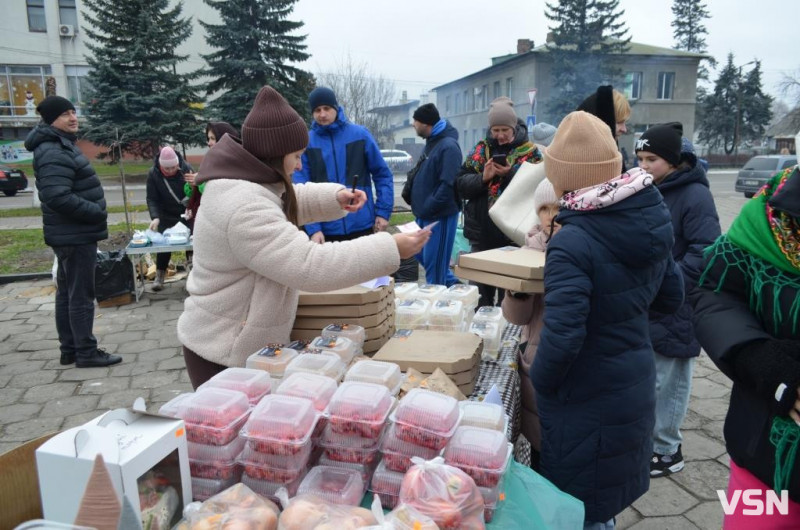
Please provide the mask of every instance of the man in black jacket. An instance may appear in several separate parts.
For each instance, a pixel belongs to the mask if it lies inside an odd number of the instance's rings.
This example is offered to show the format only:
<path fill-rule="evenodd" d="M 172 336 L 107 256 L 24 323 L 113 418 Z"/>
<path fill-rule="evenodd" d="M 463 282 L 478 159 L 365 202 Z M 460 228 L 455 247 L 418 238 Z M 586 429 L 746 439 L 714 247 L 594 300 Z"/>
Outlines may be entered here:
<path fill-rule="evenodd" d="M 33 166 L 43 215 L 43 231 L 46 244 L 52 248 L 58 261 L 56 304 L 56 324 L 60 345 L 62 365 L 76 364 L 78 368 L 106 366 L 121 362 L 121 357 L 112 355 L 97 347 L 97 341 L 92 332 L 94 318 L 95 276 L 97 241 L 108 238 L 106 203 L 100 181 L 88 160 L 75 145 L 79 125 L 74 105 L 68 100 L 59 96 L 48 96 L 36 107 L 43 121 L 32 130 L 25 142 L 25 148 L 34 154 Z"/>

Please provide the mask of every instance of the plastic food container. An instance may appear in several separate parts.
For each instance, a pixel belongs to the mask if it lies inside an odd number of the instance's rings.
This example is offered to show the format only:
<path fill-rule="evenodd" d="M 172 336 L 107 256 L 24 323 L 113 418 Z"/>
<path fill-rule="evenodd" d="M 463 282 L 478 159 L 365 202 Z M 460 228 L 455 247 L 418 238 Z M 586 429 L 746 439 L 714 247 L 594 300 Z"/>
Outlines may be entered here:
<path fill-rule="evenodd" d="M 450 300 L 460 300 L 465 306 L 477 306 L 479 299 L 479 293 L 477 285 L 458 284 L 454 284 L 443 293 L 440 298 Z"/>
<path fill-rule="evenodd" d="M 268 498 L 274 502 L 278 502 L 278 498 L 276 497 L 276 493 L 279 488 L 286 488 L 289 496 L 292 497 L 296 495 L 300 484 L 307 473 L 308 469 L 304 468 L 297 479 L 292 482 L 287 484 L 257 479 L 245 474 L 242 475 L 241 482 L 260 495 Z"/>
<path fill-rule="evenodd" d="M 389 469 L 385 466 L 385 462 L 382 461 L 377 467 L 373 474 L 369 490 L 380 496 L 382 507 L 386 509 L 393 509 L 397 504 L 402 483 L 405 473 L 393 471 Z"/>
<path fill-rule="evenodd" d="M 387 418 L 396 400 L 391 395 L 388 389 L 384 386 L 371 383 L 355 382 L 343 382 L 332 398 L 328 408 L 330 430 L 335 434 L 366 438 L 376 440 L 380 438 Z"/>
<path fill-rule="evenodd" d="M 447 287 L 443 285 L 431 284 L 422 284 L 424 285 L 419 285 L 415 293 L 415 297 L 418 298 L 430 300 L 435 300 L 441 298 L 442 294 L 447 290 Z"/>
<path fill-rule="evenodd" d="M 311 400 L 315 409 L 319 412 L 324 412 L 337 389 L 337 382 L 330 377 L 308 372 L 296 372 L 285 377 L 275 392 L 276 395 L 281 395 L 292 396 Z"/>
<path fill-rule="evenodd" d="M 210 445 L 226 445 L 236 438 L 239 430 L 247 419 L 251 409 L 246 394 L 237 391 L 219 388 L 205 388 L 185 397 L 179 396 L 166 404 L 158 411 L 162 414 L 171 415 L 183 419 L 186 425 L 187 441 Z"/>
<path fill-rule="evenodd" d="M 224 388 L 239 391 L 246 394 L 251 405 L 255 405 L 266 395 L 270 393 L 272 387 L 271 382 L 270 374 L 262 370 L 258 370 L 250 368 L 232 367 L 226 369 L 214 376 L 205 383 L 201 385 L 198 389 L 209 388 Z"/>
<path fill-rule="evenodd" d="M 403 381 L 402 373 L 398 364 L 389 362 L 370 360 L 363 360 L 353 365 L 346 374 L 344 380 L 349 381 L 365 382 L 377 384 L 384 386 L 390 391 L 391 395 L 396 396 L 399 391 Z"/>
<path fill-rule="evenodd" d="M 472 477 L 476 484 L 481 487 L 493 488 L 498 485 L 507 467 L 513 447 L 507 440 L 504 433 L 498 431 L 466 426 L 458 428 L 443 453 L 444 458 L 447 463 L 462 470 Z"/>
<path fill-rule="evenodd" d="M 240 476 L 236 476 L 228 479 L 212 479 L 197 477 L 191 477 L 192 494 L 193 500 L 202 502 L 226 489 L 240 481 Z"/>
<path fill-rule="evenodd" d="M 379 458 L 379 440 L 377 439 L 359 437 L 337 434 L 332 431 L 328 425 L 317 444 L 323 449 L 323 455 L 332 460 L 339 462 L 362 464 L 374 464 Z"/>
<path fill-rule="evenodd" d="M 316 374 L 325 376 L 340 381 L 345 371 L 345 365 L 338 354 L 328 351 L 323 351 L 316 354 L 305 354 L 299 355 L 290 362 L 283 376 L 287 377 L 294 373 L 303 372 Z"/>
<path fill-rule="evenodd" d="M 162 415 L 175 418 L 178 417 L 178 411 L 180 410 L 180 406 L 183 401 L 190 398 L 194 395 L 194 392 L 190 392 L 181 394 L 173 398 L 161 406 L 158 412 L 161 416 Z"/>
<path fill-rule="evenodd" d="M 276 344 L 272 344 L 252 354 L 247 358 L 245 366 L 249 368 L 264 370 L 270 373 L 272 379 L 281 379 L 288 364 L 299 354 L 296 350 Z"/>
<path fill-rule="evenodd" d="M 363 341 L 359 344 L 346 337 L 327 336 L 329 337 L 317 336 L 309 343 L 308 348 L 311 353 L 332 352 L 338 355 L 343 363 L 346 365 L 350 363 L 354 357 L 362 351 Z"/>
<path fill-rule="evenodd" d="M 418 287 L 418 284 L 413 282 L 404 282 L 395 284 L 394 292 L 396 299 L 414 298 L 414 294 Z"/>
<path fill-rule="evenodd" d="M 396 303 L 395 318 L 395 329 L 424 329 L 426 325 L 430 305 L 430 301 L 425 299 L 415 298 L 413 299 L 398 299 Z"/>
<path fill-rule="evenodd" d="M 365 328 L 359 325 L 351 324 L 334 323 L 327 326 L 322 330 L 321 337 L 324 338 L 330 338 L 341 337 L 346 338 L 353 342 L 358 348 L 362 348 L 366 337 Z"/>
<path fill-rule="evenodd" d="M 497 487 L 491 488 L 480 487 L 478 488 L 484 500 L 485 511 L 484 512 L 484 518 L 486 523 L 491 522 L 499 502 L 504 499 L 504 493 L 502 490 L 502 481 Z"/>
<path fill-rule="evenodd" d="M 245 442 L 244 438 L 237 437 L 228 444 L 221 446 L 207 445 L 187 442 L 191 476 L 213 479 L 227 479 L 241 474 L 241 470 L 237 469 L 237 458 L 244 448 Z"/>
<path fill-rule="evenodd" d="M 364 483 L 359 472 L 352 469 L 328 466 L 317 466 L 312 468 L 302 481 L 298 489 L 298 495 L 305 494 L 315 495 L 332 504 L 355 506 L 360 504 L 364 491 Z"/>
<path fill-rule="evenodd" d="M 390 419 L 395 425 L 395 433 L 399 439 L 417 445 L 432 449 L 439 450 L 445 447 L 457 428 L 460 416 L 460 411 L 457 400 L 449 396 L 416 387 L 407 393 L 400 402 Z"/>
<path fill-rule="evenodd" d="M 432 305 L 429 311 L 428 319 L 429 329 L 436 330 L 451 330 L 456 331 L 460 330 L 464 314 L 463 311 L 463 302 L 456 300 L 436 300 Z"/>
<path fill-rule="evenodd" d="M 381 441 L 380 448 L 383 457 L 382 461 L 386 469 L 396 472 L 404 473 L 412 466 L 411 457 L 416 456 L 429 460 L 438 455 L 438 450 L 420 446 L 399 439 L 395 431 L 395 427 L 392 423 L 387 429 Z"/>
<path fill-rule="evenodd" d="M 484 340 L 484 350 L 492 352 L 498 351 L 501 345 L 502 333 L 502 327 L 496 323 L 488 321 L 480 321 L 473 319 L 469 329 L 469 332 L 476 334 Z"/>
<path fill-rule="evenodd" d="M 483 306 L 478 309 L 473 318 L 473 322 L 479 321 L 495 323 L 499 326 L 504 320 L 501 307 L 495 306 Z"/>
<path fill-rule="evenodd" d="M 477 401 L 467 401 L 459 401 L 459 406 L 462 412 L 462 417 L 459 426 L 471 426 L 500 431 L 506 434 L 507 426 L 507 417 L 502 406 L 496 404 Z"/>
<path fill-rule="evenodd" d="M 51 521 L 40 519 L 36 519 L 21 524 L 15 527 L 14 530 L 94 530 L 93 528 Z"/>
<path fill-rule="evenodd" d="M 318 460 L 317 465 L 324 466 L 336 467 L 355 470 L 360 474 L 365 488 L 369 483 L 373 473 L 380 459 L 377 458 L 368 464 L 339 461 L 329 458 L 324 451 Z"/>
<path fill-rule="evenodd" d="M 274 455 L 290 456 L 299 454 L 309 450 L 311 435 L 317 422 L 318 414 L 314 408 L 312 401 L 291 396 L 277 395 L 268 395 L 256 406 L 241 432 L 242 436 L 248 440 L 248 445 L 257 451 Z"/>
<path fill-rule="evenodd" d="M 268 454 L 256 451 L 251 447 L 246 447 L 239 458 L 239 463 L 243 466 L 243 470 L 246 475 L 255 479 L 284 484 L 288 484 L 299 478 L 307 466 L 312 452 L 312 444 L 307 444 L 302 451 L 293 455 L 280 455 Z"/>

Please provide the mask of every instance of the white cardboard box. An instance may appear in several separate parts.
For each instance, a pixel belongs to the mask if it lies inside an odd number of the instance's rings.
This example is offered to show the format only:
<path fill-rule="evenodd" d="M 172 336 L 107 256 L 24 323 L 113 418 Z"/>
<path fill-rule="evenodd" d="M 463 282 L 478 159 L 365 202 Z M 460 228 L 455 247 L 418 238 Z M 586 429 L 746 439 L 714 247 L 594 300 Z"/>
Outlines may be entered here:
<path fill-rule="evenodd" d="M 126 495 L 141 519 L 141 511 L 138 483 L 139 478 L 155 467 L 164 472 L 175 489 L 179 498 L 178 521 L 184 508 L 192 499 L 185 426 L 183 420 L 147 413 L 143 398 L 138 398 L 131 409 L 115 409 L 81 426 L 60 432 L 35 451 L 44 519 L 71 524 L 76 518 L 80 503 L 93 468 L 95 457 L 98 453 L 102 455 L 119 499 Z"/>

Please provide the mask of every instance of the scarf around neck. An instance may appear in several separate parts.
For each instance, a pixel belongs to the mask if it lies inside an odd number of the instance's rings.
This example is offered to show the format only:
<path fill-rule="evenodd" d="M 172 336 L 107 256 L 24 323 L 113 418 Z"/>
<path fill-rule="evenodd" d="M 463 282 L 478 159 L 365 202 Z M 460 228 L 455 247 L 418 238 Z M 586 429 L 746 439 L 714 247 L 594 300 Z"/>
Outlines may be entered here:
<path fill-rule="evenodd" d="M 598 185 L 588 187 L 565 193 L 559 201 L 561 208 L 577 211 L 585 211 L 601 209 L 618 203 L 653 184 L 654 180 L 652 176 L 641 168 L 636 167 L 619 176 Z"/>

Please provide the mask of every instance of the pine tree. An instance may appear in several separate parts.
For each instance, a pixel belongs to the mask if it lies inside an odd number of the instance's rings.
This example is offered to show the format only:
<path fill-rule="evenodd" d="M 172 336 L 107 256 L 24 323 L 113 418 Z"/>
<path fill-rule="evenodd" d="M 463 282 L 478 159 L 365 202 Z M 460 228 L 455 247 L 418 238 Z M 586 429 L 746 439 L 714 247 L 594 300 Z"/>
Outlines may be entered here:
<path fill-rule="evenodd" d="M 736 142 L 736 123 L 740 81 L 738 69 L 734 64 L 734 57 L 731 52 L 724 67 L 720 71 L 713 91 L 704 98 L 702 104 L 702 112 L 703 120 L 699 123 L 700 129 L 699 140 L 711 148 L 722 148 L 726 154 L 733 153 Z"/>
<path fill-rule="evenodd" d="M 207 31 L 206 42 L 217 50 L 203 57 L 209 66 L 200 73 L 211 78 L 206 88 L 207 95 L 219 94 L 209 105 L 213 118 L 231 123 L 238 128 L 244 120 L 252 105 L 256 95 L 263 86 L 270 85 L 285 97 L 295 110 L 308 121 L 307 94 L 315 86 L 312 75 L 289 64 L 302 62 L 311 57 L 305 51 L 305 36 L 292 34 L 304 24 L 288 20 L 297 0 L 203 0 L 220 13 L 221 24 L 200 23 Z"/>
<path fill-rule="evenodd" d="M 674 0 L 672 7 L 674 18 L 671 24 L 675 41 L 675 47 L 680 50 L 703 54 L 707 53 L 706 37 L 708 33 L 703 21 L 709 19 L 710 15 L 703 0 Z M 698 79 L 708 80 L 709 71 L 703 62 L 707 62 L 712 67 L 716 67 L 716 60 L 712 58 L 702 60 L 698 72 Z"/>
<path fill-rule="evenodd" d="M 598 86 L 618 81 L 622 72 L 615 63 L 613 55 L 624 53 L 629 49 L 630 37 L 626 35 L 628 31 L 621 19 L 623 12 L 619 7 L 619 0 L 560 0 L 557 4 L 547 3 L 545 16 L 556 25 L 549 28 L 553 36 L 553 46 L 548 49 L 552 59 L 553 96 L 547 105 L 555 124 L 565 115 L 575 109 L 583 99 L 595 92 Z"/>
<path fill-rule="evenodd" d="M 86 58 L 91 68 L 88 78 L 91 89 L 86 138 L 98 144 L 109 146 L 115 142 L 118 129 L 122 151 L 144 158 L 153 157 L 163 143 L 191 145 L 202 142 L 202 128 L 197 122 L 198 112 L 194 105 L 203 100 L 191 84 L 192 75 L 176 74 L 176 65 L 188 58 L 175 54 L 176 47 L 191 35 L 191 20 L 181 17 L 183 7 L 181 2 L 170 8 L 170 0 L 84 0 L 86 18 L 89 23 L 84 29 L 91 40 L 87 45 L 92 54 Z"/>
<path fill-rule="evenodd" d="M 741 140 L 747 142 L 758 141 L 762 139 L 765 131 L 772 118 L 772 109 L 773 97 L 763 93 L 761 63 L 757 59 L 754 66 L 741 82 L 741 111 L 740 134 Z"/>

